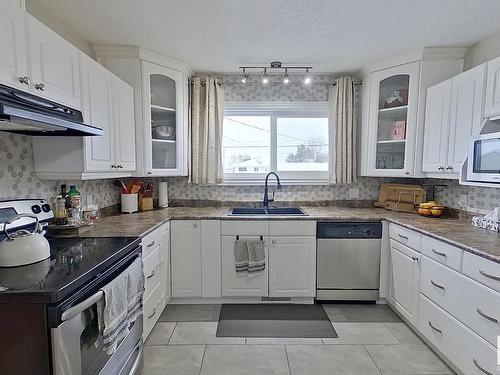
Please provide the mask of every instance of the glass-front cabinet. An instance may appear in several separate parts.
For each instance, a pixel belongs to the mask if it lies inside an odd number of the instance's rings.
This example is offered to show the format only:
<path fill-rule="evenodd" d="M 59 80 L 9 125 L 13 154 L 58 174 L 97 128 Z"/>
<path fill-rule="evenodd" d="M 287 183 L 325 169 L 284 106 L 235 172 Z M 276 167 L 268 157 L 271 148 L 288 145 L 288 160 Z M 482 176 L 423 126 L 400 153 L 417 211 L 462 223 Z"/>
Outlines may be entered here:
<path fill-rule="evenodd" d="M 413 176 L 415 141 L 415 132 L 417 112 L 419 75 L 419 61 L 372 73 L 369 118 L 369 148 L 371 155 L 368 165 L 372 175 L 389 176 Z"/>
<path fill-rule="evenodd" d="M 184 73 L 179 71 L 143 61 L 142 66 L 143 79 L 144 133 L 145 143 L 144 148 L 145 174 L 152 176 L 179 176 L 187 174 L 187 156 L 186 152 L 187 130 L 187 114 L 185 110 L 187 97 L 187 80 Z"/>

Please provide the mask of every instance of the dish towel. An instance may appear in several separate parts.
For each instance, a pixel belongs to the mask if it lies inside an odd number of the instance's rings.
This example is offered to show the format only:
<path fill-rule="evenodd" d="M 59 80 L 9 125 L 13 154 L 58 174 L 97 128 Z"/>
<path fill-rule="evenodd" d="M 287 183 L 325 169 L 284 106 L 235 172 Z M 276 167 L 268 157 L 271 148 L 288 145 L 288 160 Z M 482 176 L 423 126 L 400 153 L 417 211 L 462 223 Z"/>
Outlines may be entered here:
<path fill-rule="evenodd" d="M 143 264 L 142 259 L 138 258 L 127 268 L 128 269 L 124 272 L 128 273 L 127 300 L 127 313 L 128 325 L 134 322 L 142 313 L 142 299 L 144 291 L 144 283 Z"/>
<path fill-rule="evenodd" d="M 128 273 L 125 271 L 118 276 L 108 284 L 101 289 L 105 294 L 97 304 L 99 330 L 104 349 L 109 356 L 114 353 L 118 344 L 128 333 L 128 321 L 127 317 L 128 305 L 127 293 L 128 283 Z"/>
<path fill-rule="evenodd" d="M 235 268 L 237 273 L 248 272 L 249 260 L 249 254 L 247 246 L 247 241 L 241 240 L 236 240 L 235 243 L 234 250 Z"/>
<path fill-rule="evenodd" d="M 248 273 L 253 273 L 263 271 L 265 270 L 265 253 L 264 242 L 261 240 L 253 240 L 249 241 L 246 241 L 247 245 L 249 262 L 248 263 Z"/>

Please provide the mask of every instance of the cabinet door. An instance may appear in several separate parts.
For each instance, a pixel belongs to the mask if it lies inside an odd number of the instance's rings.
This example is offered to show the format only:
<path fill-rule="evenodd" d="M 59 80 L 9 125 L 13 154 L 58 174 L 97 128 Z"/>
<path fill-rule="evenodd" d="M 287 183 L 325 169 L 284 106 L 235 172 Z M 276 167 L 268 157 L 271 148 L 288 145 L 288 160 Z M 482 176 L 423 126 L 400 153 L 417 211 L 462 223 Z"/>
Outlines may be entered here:
<path fill-rule="evenodd" d="M 77 109 L 81 108 L 80 88 L 78 56 L 79 52 L 77 48 L 33 17 L 28 16 L 28 25 L 30 46 L 29 50 L 30 54 L 31 72 L 32 84 L 34 88 L 32 91 L 36 94 L 59 103 L 65 104 L 73 108 Z"/>
<path fill-rule="evenodd" d="M 201 261 L 202 257 L 201 248 L 201 230 L 199 221 L 187 220 L 171 221 L 171 259 L 172 281 L 172 297 L 201 297 L 202 289 L 201 285 L 202 275 L 202 270 Z"/>
<path fill-rule="evenodd" d="M 177 176 L 186 175 L 187 151 L 187 127 L 184 108 L 186 104 L 185 89 L 187 85 L 187 80 L 182 72 L 146 62 L 142 62 L 144 109 L 145 140 L 145 152 L 146 174 L 156 176 Z"/>
<path fill-rule="evenodd" d="M 170 228 L 169 223 L 165 223 L 160 229 L 161 233 L 160 254 L 161 280 L 165 303 L 166 304 L 168 303 L 171 297 L 170 258 Z"/>
<path fill-rule="evenodd" d="M 484 115 L 485 117 L 496 116 L 500 115 L 500 56 L 487 63 L 487 67 L 486 90 L 485 98 Z"/>
<path fill-rule="evenodd" d="M 93 59 L 81 52 L 80 53 L 80 71 L 82 94 L 82 107 L 85 123 L 94 126 L 102 128 L 104 132 L 102 136 L 84 138 L 85 150 L 85 167 L 86 171 L 101 171 L 108 172 L 114 170 L 113 153 L 114 142 L 113 131 L 111 84 L 111 73 Z"/>
<path fill-rule="evenodd" d="M 314 297 L 316 292 L 316 241 L 315 237 L 308 236 L 304 237 L 270 237 L 269 260 L 269 296 L 274 297 Z"/>
<path fill-rule="evenodd" d="M 2 51 L 0 55 L 0 83 L 27 91 L 29 88 L 29 81 L 28 75 L 26 39 L 25 26 L 25 12 L 20 6 L 11 0 L 0 0 L 0 50 Z M 23 81 L 23 77 L 28 78 Z"/>
<path fill-rule="evenodd" d="M 425 124 L 424 138 L 423 159 L 422 172 L 443 173 L 447 164 L 448 146 L 449 142 L 448 138 L 450 118 L 450 110 L 452 90 L 452 78 L 443 82 L 428 88 L 426 99 Z"/>
<path fill-rule="evenodd" d="M 266 267 L 264 271 L 249 275 L 247 272 L 237 273 L 235 268 L 234 245 L 235 247 L 236 236 L 222 236 L 222 296 L 238 296 L 242 297 L 247 296 L 252 296 L 259 297 L 268 296 L 268 283 L 269 255 L 267 241 L 265 241 Z M 240 240 L 258 240 L 260 236 L 240 236 Z"/>
<path fill-rule="evenodd" d="M 394 299 L 396 303 L 396 307 L 400 313 L 404 315 L 411 323 L 416 324 L 417 320 L 419 285 L 420 268 L 419 263 L 420 254 L 394 240 L 390 240 L 391 246 L 391 255 L 393 279 L 392 280 L 394 288 Z"/>
<path fill-rule="evenodd" d="M 419 89 L 420 62 L 415 62 L 371 73 L 371 87 L 369 117 L 369 130 L 368 161 L 369 175 L 378 176 L 411 177 L 414 173 L 414 156 L 416 141 L 416 129 Z"/>
<path fill-rule="evenodd" d="M 120 171 L 134 171 L 136 167 L 135 136 L 134 103 L 133 88 L 125 82 L 116 76 L 111 75 L 113 106 L 113 132 L 115 141 L 114 146 L 114 163 Z"/>
<path fill-rule="evenodd" d="M 451 172 L 459 173 L 468 154 L 472 137 L 479 135 L 483 121 L 483 112 L 482 108 L 486 68 L 486 64 L 482 64 L 456 76 L 453 79 L 450 131 L 448 142 L 449 145 L 446 169 Z"/>

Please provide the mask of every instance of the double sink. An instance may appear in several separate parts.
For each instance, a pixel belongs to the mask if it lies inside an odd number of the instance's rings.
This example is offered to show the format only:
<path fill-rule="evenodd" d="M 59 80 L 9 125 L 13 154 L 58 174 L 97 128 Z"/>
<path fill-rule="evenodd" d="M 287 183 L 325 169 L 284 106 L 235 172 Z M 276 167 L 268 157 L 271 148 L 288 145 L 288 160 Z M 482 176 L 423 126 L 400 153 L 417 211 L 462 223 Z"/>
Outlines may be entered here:
<path fill-rule="evenodd" d="M 232 208 L 229 215 L 234 216 L 249 216 L 256 215 L 254 216 L 265 215 L 274 215 L 297 216 L 307 216 L 307 214 L 301 209 L 297 207 L 261 207 L 257 208 L 251 207 L 236 207 Z"/>

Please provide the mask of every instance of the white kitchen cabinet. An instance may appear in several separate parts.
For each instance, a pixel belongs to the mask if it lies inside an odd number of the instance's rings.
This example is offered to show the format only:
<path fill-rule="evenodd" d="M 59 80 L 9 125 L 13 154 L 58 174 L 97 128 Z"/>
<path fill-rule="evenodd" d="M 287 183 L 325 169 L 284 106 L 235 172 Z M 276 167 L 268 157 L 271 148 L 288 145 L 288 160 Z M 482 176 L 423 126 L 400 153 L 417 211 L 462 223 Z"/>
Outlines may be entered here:
<path fill-rule="evenodd" d="M 289 236 L 285 237 L 281 236 L 269 237 L 269 297 L 314 297 L 316 292 L 316 238 L 311 236 L 301 236 L 297 237 Z"/>
<path fill-rule="evenodd" d="M 49 137 L 33 137 L 34 164 L 39 179 L 72 179 L 81 180 L 102 178 L 129 177 L 135 169 L 135 128 L 133 103 L 134 99 L 132 87 L 109 71 L 90 57 L 80 51 L 80 76 L 82 80 L 82 106 L 85 123 L 103 128 L 103 135 L 91 137 L 66 137 L 62 143 L 59 138 Z"/>
<path fill-rule="evenodd" d="M 162 277 L 161 282 L 163 285 L 165 296 L 165 305 L 168 303 L 171 297 L 171 284 L 170 261 L 170 223 L 164 223 L 160 228 L 160 262 L 162 271 L 160 276 Z"/>
<path fill-rule="evenodd" d="M 449 141 L 451 101 L 452 91 L 452 80 L 450 79 L 428 88 L 427 93 L 425 120 L 423 159 L 422 172 L 443 173 L 448 162 L 448 147 Z"/>
<path fill-rule="evenodd" d="M 172 283 L 172 297 L 202 297 L 202 269 L 201 230 L 200 221 L 196 220 L 176 220 L 171 222 L 171 261 Z"/>
<path fill-rule="evenodd" d="M 468 154 L 471 138 L 479 134 L 483 120 L 483 104 L 486 64 L 481 64 L 439 84 L 430 87 L 427 91 L 427 100 L 424 138 L 423 171 L 430 173 L 429 177 L 452 178 L 458 178 L 458 174 Z"/>
<path fill-rule="evenodd" d="M 30 82 L 28 71 L 25 20 L 26 12 L 11 0 L 0 0 L 0 50 L 2 51 L 0 55 L 0 83 L 23 90 L 28 91 Z"/>
<path fill-rule="evenodd" d="M 394 299 L 396 303 L 396 309 L 410 322 L 415 325 L 417 324 L 420 268 L 419 262 L 421 254 L 406 246 L 401 244 L 394 240 L 390 240 L 391 252 L 392 270 L 394 293 Z"/>
<path fill-rule="evenodd" d="M 363 86 L 361 142 L 360 159 L 360 175 L 365 176 L 388 177 L 423 177 L 422 166 L 424 122 L 426 99 L 425 92 L 428 87 L 451 77 L 461 72 L 463 68 L 463 56 L 466 50 L 462 48 L 427 48 L 423 50 L 370 65 L 362 69 Z"/>
<path fill-rule="evenodd" d="M 264 241 L 266 264 L 265 270 L 251 274 L 245 272 L 237 273 L 235 267 L 234 247 L 235 247 L 236 236 L 231 236 L 223 235 L 221 238 L 222 262 L 222 297 L 265 297 L 269 295 L 268 286 L 268 272 L 270 265 L 268 242 Z M 259 240 L 261 236 L 239 236 L 239 240 Z"/>
<path fill-rule="evenodd" d="M 486 91 L 485 95 L 484 114 L 485 117 L 495 117 L 500 115 L 500 57 L 495 58 L 495 59 L 488 61 L 487 66 Z"/>
<path fill-rule="evenodd" d="M 31 70 L 31 79 L 34 93 L 59 103 L 65 104 L 76 109 L 81 109 L 81 100 L 79 70 L 79 50 L 69 42 L 50 29 L 32 16 L 27 15 L 28 19 L 30 64 Z"/>
<path fill-rule="evenodd" d="M 188 78 L 190 74 L 190 67 L 173 59 L 134 47 L 111 47 L 97 46 L 95 49 L 100 61 L 112 71 L 134 87 L 135 99 L 137 176 L 187 176 L 188 148 Z"/>

